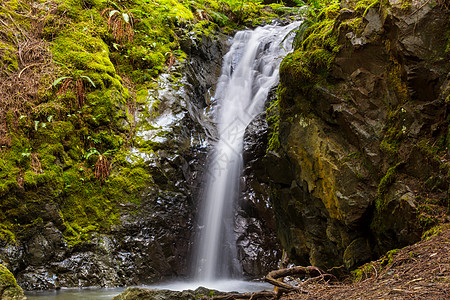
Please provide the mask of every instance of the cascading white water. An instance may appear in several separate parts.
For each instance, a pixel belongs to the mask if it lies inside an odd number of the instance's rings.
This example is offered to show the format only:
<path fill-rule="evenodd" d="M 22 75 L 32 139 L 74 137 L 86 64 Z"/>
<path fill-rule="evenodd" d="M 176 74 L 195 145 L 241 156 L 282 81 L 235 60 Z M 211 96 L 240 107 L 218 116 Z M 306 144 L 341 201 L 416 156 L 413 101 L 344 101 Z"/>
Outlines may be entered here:
<path fill-rule="evenodd" d="M 299 26 L 298 22 L 285 26 L 269 25 L 255 29 L 238 32 L 234 38 L 229 52 L 225 55 L 222 66 L 222 72 L 217 85 L 215 96 L 217 103 L 217 111 L 216 120 L 219 134 L 219 138 L 211 156 L 204 202 L 201 212 L 201 228 L 196 260 L 196 279 L 203 282 L 226 278 L 239 278 L 242 272 L 237 255 L 233 216 L 233 206 L 239 190 L 239 179 L 242 168 L 242 156 L 244 131 L 253 118 L 262 111 L 270 89 L 278 82 L 279 74 L 279 67 L 281 60 L 290 50 L 294 34 L 287 35 L 293 30 Z"/>

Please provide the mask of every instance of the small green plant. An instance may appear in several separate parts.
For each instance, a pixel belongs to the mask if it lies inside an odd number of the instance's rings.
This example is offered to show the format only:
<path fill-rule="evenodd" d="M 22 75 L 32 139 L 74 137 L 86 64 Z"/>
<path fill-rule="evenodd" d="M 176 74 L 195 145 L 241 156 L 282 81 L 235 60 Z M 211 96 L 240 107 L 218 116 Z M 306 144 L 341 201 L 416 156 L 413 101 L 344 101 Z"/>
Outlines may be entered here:
<path fill-rule="evenodd" d="M 97 179 L 101 182 L 105 182 L 105 180 L 109 177 L 111 169 L 111 164 L 108 159 L 107 156 L 111 155 L 116 150 L 109 150 L 105 152 L 102 154 L 95 148 L 90 148 L 86 154 L 84 156 L 87 161 L 92 155 L 98 156 L 98 157 L 95 162 L 94 167 L 94 174 Z"/>
<path fill-rule="evenodd" d="M 401 250 L 399 249 L 394 249 L 389 251 L 381 258 L 380 263 L 382 267 L 392 264 L 394 260 L 395 255 Z"/>
<path fill-rule="evenodd" d="M 116 41 L 120 43 L 131 42 L 133 41 L 134 34 L 133 27 L 133 14 L 126 9 L 121 9 L 118 5 L 111 1 L 107 1 L 115 8 L 108 8 L 104 9 L 101 13 L 102 16 L 106 16 L 108 25 L 108 27 Z"/>
<path fill-rule="evenodd" d="M 362 266 L 356 269 L 351 272 L 353 279 L 354 282 L 359 282 L 363 280 L 364 279 L 369 278 L 372 274 L 374 270 L 375 266 L 371 263 L 367 263 Z"/>
<path fill-rule="evenodd" d="M 376 198 L 376 210 L 380 210 L 384 209 L 387 203 L 385 197 L 389 187 L 390 186 L 395 182 L 397 174 L 396 170 L 398 166 L 397 164 L 396 166 L 389 168 L 386 173 L 381 179 L 379 184 L 378 187 Z"/>
<path fill-rule="evenodd" d="M 426 241 L 430 239 L 435 236 L 439 235 L 447 226 L 448 229 L 449 225 L 447 224 L 445 225 L 438 225 L 431 228 L 423 233 L 421 238 Z"/>
<path fill-rule="evenodd" d="M 266 112 L 268 116 L 267 121 L 271 127 L 271 130 L 269 138 L 267 152 L 271 151 L 272 150 L 276 151 L 280 148 L 279 133 L 279 110 L 278 106 L 279 104 L 279 100 L 277 99 L 267 108 Z"/>
<path fill-rule="evenodd" d="M 86 96 L 86 90 L 85 86 L 84 81 L 88 81 L 95 89 L 95 84 L 90 77 L 83 75 L 77 75 L 79 76 L 73 75 L 75 76 L 63 76 L 56 79 L 52 84 L 53 88 L 61 84 L 61 86 L 58 90 L 56 94 L 59 95 L 67 92 L 70 90 L 74 91 L 77 97 L 78 107 L 80 108 L 84 105 Z"/>

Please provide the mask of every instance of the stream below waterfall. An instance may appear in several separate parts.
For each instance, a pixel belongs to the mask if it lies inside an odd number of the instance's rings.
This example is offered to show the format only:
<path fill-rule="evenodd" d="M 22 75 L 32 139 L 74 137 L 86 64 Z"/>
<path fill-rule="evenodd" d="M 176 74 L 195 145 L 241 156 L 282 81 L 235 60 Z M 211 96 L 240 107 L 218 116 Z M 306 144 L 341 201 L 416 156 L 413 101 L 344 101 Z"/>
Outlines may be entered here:
<path fill-rule="evenodd" d="M 185 281 L 162 283 L 151 285 L 138 286 L 138 287 L 152 289 L 165 289 L 175 291 L 194 290 L 200 287 L 205 287 L 212 290 L 216 290 L 226 292 L 257 292 L 265 290 L 272 290 L 273 288 L 270 284 L 262 282 L 256 282 L 233 280 L 219 280 L 203 284 L 198 282 L 191 282 Z M 74 288 L 67 288 L 51 291 L 32 291 L 24 292 L 29 300 L 74 300 L 78 299 L 89 300 L 101 300 L 106 299 L 110 300 L 124 291 L 126 289 L 121 287 L 122 288 L 84 288 L 80 289 Z"/>

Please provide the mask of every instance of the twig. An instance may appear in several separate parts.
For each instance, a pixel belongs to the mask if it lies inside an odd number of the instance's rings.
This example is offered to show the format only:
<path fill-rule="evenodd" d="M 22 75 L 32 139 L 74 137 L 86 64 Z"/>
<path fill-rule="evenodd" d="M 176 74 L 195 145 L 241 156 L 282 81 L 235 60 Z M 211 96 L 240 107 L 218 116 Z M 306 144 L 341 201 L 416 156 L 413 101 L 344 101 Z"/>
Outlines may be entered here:
<path fill-rule="evenodd" d="M 214 300 L 225 300 L 244 299 L 255 300 L 264 297 L 275 297 L 276 295 L 277 294 L 270 291 L 261 291 L 263 292 L 251 293 L 231 293 L 223 295 L 215 296 L 214 296 L 209 299 Z"/>
<path fill-rule="evenodd" d="M 25 67 L 19 72 L 18 77 L 20 79 L 22 73 L 27 69 L 31 67 L 40 65 L 40 63 L 33 63 L 35 64 L 31 64 Z"/>
<path fill-rule="evenodd" d="M 424 7 L 424 6 L 430 2 L 430 0 L 428 0 L 417 9 L 412 13 L 408 16 L 410 16 L 414 15 L 414 14 Z"/>
<path fill-rule="evenodd" d="M 378 274 L 376 269 L 374 265 L 372 263 L 372 268 L 374 269 L 375 273 L 375 279 L 378 278 Z"/>

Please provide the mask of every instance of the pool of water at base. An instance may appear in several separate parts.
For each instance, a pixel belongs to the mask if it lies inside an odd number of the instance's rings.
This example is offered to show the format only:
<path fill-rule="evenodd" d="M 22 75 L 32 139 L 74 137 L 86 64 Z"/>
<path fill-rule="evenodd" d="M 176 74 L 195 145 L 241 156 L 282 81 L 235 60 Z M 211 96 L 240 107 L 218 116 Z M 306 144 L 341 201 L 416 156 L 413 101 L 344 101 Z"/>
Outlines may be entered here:
<path fill-rule="evenodd" d="M 140 286 L 139 287 L 151 289 L 166 289 L 175 291 L 190 290 L 194 290 L 201 286 L 210 289 L 226 292 L 238 292 L 242 293 L 249 292 L 257 292 L 265 290 L 272 290 L 273 286 L 263 282 L 254 282 L 234 280 L 216 280 L 218 281 L 204 282 L 191 282 L 185 281 L 171 282 Z M 54 291 L 30 291 L 24 292 L 29 300 L 73 300 L 77 299 L 86 300 L 109 300 L 123 292 L 127 288 L 85 288 L 75 289 L 64 288 Z"/>

